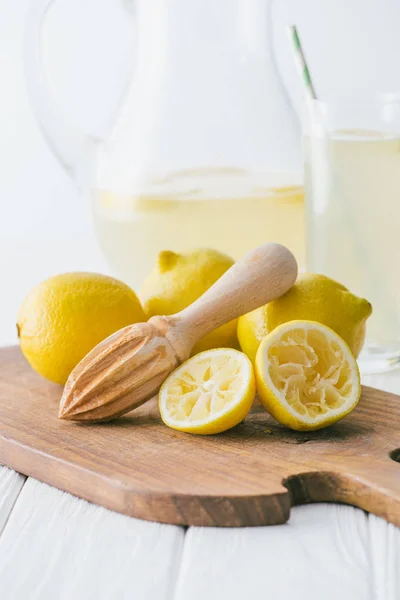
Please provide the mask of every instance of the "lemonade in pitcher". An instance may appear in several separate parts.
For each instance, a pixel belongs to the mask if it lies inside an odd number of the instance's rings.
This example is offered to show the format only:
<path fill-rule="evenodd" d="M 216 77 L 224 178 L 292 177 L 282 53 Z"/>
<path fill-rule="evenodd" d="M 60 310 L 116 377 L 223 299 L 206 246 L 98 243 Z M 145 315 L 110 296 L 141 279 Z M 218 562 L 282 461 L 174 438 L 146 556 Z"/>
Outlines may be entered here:
<path fill-rule="evenodd" d="M 282 173 L 269 174 L 262 173 L 256 174 L 234 169 L 188 171 L 157 181 L 147 193 L 135 196 L 118 194 L 105 190 L 94 191 L 93 204 L 96 236 L 113 272 L 137 290 L 154 265 L 158 252 L 167 249 L 180 252 L 202 247 L 214 248 L 237 259 L 255 246 L 270 241 L 279 242 L 289 247 L 294 253 L 301 266 L 304 262 L 303 189 L 294 178 Z M 163 190 L 168 185 L 168 194 Z"/>
<path fill-rule="evenodd" d="M 27 70 L 33 106 L 52 149 L 93 205 L 96 236 L 113 273 L 138 290 L 153 265 L 160 250 L 180 252 L 209 246 L 237 258 L 256 245 L 273 240 L 289 246 L 302 266 L 304 237 L 302 172 L 300 123 L 284 89 L 276 64 L 273 45 L 272 0 L 134 0 L 135 10 L 125 13 L 135 43 L 130 48 L 131 60 L 120 58 L 120 64 L 130 64 L 129 73 L 119 68 L 125 79 L 113 78 L 103 83 L 114 90 L 113 109 L 103 123 L 101 137 L 88 136 L 69 123 L 68 116 L 59 112 L 45 92 L 37 93 L 43 79 L 36 38 L 31 53 L 31 64 Z M 44 0 L 34 22 L 40 24 L 50 0 Z"/>

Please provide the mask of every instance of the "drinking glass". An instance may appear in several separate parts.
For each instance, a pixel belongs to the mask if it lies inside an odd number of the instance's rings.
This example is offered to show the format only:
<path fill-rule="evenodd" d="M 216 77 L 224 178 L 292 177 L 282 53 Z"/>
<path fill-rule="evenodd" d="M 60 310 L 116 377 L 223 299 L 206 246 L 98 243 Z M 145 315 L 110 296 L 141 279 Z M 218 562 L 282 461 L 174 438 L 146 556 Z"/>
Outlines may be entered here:
<path fill-rule="evenodd" d="M 398 243 L 400 227 L 400 94 L 387 94 L 378 97 L 326 102 L 314 101 L 310 103 L 304 142 L 305 158 L 306 226 L 306 261 L 308 270 L 324 274 L 342 283 L 357 295 L 367 298 L 372 304 L 374 311 L 367 324 L 366 342 L 359 358 L 361 372 L 370 373 L 389 370 L 400 363 L 400 266 L 398 260 Z"/>

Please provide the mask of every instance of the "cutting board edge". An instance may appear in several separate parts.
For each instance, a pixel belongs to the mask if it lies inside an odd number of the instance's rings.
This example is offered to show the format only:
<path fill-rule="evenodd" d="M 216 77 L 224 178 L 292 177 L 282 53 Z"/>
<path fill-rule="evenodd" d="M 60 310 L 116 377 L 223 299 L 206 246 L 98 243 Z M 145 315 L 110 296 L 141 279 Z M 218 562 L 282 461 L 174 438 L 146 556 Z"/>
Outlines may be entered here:
<path fill-rule="evenodd" d="M 150 454 L 138 453 L 142 469 L 147 464 L 149 477 L 141 470 L 140 480 L 137 475 L 129 480 L 129 473 L 132 466 L 130 454 L 123 456 L 124 446 L 120 446 L 122 470 L 118 468 L 119 458 L 107 456 L 107 448 L 92 429 L 84 433 L 90 438 L 90 454 L 85 454 L 86 439 L 76 439 L 80 429 L 68 430 L 59 429 L 51 415 L 50 433 L 43 425 L 48 418 L 47 401 L 54 401 L 60 390 L 41 379 L 29 368 L 18 347 L 1 349 L 0 356 L 4 382 L 0 381 L 0 391 L 5 399 L 3 416 L 9 418 L 9 423 L 0 423 L 0 463 L 86 500 L 127 515 L 147 520 L 180 525 L 224 526 L 254 526 L 284 523 L 289 519 L 291 505 L 313 502 L 341 502 L 360 507 L 400 526 L 400 493 L 399 466 L 388 458 L 383 460 L 372 453 L 370 458 L 379 459 L 379 465 L 367 461 L 369 451 L 380 447 L 370 443 L 378 422 L 382 442 L 386 448 L 388 439 L 395 453 L 399 446 L 394 416 L 400 416 L 400 397 L 372 388 L 364 387 L 365 402 L 360 402 L 362 419 L 357 419 L 358 407 L 350 417 L 352 440 L 356 440 L 353 454 L 346 453 L 333 455 L 330 448 L 338 450 L 337 441 L 329 442 L 329 436 L 319 440 L 318 446 L 312 446 L 312 454 L 302 447 L 302 455 L 310 460 L 302 465 L 292 460 L 294 446 L 286 443 L 280 431 L 275 431 L 276 437 L 264 438 L 267 443 L 272 442 L 277 460 L 274 477 L 267 479 L 271 472 L 267 447 L 262 443 L 252 444 L 254 430 L 245 433 L 246 452 L 242 452 L 241 434 L 230 440 L 226 464 L 228 477 L 222 487 L 212 470 L 217 440 L 206 444 L 189 444 L 177 441 L 175 432 L 170 432 L 171 446 L 165 445 L 168 461 L 168 449 L 182 443 L 183 452 L 189 452 L 185 472 L 186 481 L 197 480 L 207 494 L 201 495 L 186 485 L 178 492 L 181 472 L 170 465 L 165 491 L 151 488 L 155 475 L 162 480 L 165 469 L 162 461 L 153 459 L 152 438 L 146 426 L 137 430 L 138 440 Z M 229 494 L 229 481 L 240 466 L 241 485 L 232 485 L 232 493 L 244 491 L 242 495 Z M 153 431 L 155 422 L 153 414 L 145 423 Z M 41 439 L 40 447 L 35 446 L 35 434 Z M 263 476 L 266 484 L 254 487 L 254 482 L 263 482 Z M 176 485 L 171 477 L 171 472 L 176 475 Z M 178 457 L 173 451 L 169 459 Z M 354 459 L 350 471 L 348 461 Z M 365 428 L 366 418 L 371 428 Z M 211 483 L 207 487 L 207 472 Z M 326 453 L 329 444 L 329 463 Z M 203 466 L 209 464 L 208 472 Z"/>
<path fill-rule="evenodd" d="M 371 503 L 371 486 L 348 474 L 337 471 L 299 468 L 297 473 L 283 478 L 281 491 L 250 495 L 214 496 L 197 494 L 193 496 L 185 494 L 139 490 L 111 478 L 22 444 L 15 440 L 0 435 L 0 464 L 89 502 L 100 505 L 107 509 L 135 518 L 167 524 L 185 526 L 228 527 L 247 527 L 284 524 L 289 520 L 292 506 L 322 502 L 348 504 L 373 513 L 400 527 L 400 500 L 397 513 L 388 510 L 383 496 L 377 510 L 375 494 Z M 85 486 L 81 486 L 82 471 L 85 475 Z M 88 477 L 94 485 L 88 486 Z"/>
<path fill-rule="evenodd" d="M 140 490 L 94 471 L 82 468 L 74 463 L 61 459 L 0 434 L 0 464 L 86 501 L 102 506 L 107 509 L 135 518 L 168 524 L 186 526 L 217 526 L 226 527 L 276 525 L 286 523 L 290 515 L 290 494 L 284 486 L 275 493 L 247 495 L 215 496 L 198 494 L 191 496 L 187 494 L 158 492 L 153 490 Z M 85 483 L 82 487 L 82 471 L 85 476 Z M 87 485 L 89 479 L 93 485 Z"/>

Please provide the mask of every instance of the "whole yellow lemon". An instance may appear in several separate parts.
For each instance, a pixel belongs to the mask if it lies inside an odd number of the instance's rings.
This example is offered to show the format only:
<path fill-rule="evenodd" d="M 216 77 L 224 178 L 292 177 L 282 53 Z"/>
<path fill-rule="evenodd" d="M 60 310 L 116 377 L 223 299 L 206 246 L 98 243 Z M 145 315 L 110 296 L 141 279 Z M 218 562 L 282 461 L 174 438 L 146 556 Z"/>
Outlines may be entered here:
<path fill-rule="evenodd" d="M 17 321 L 17 328 L 22 352 L 30 364 L 39 374 L 56 383 L 64 384 L 72 370 L 87 353 L 108 336 L 127 325 L 147 320 L 136 294 L 127 285 L 113 278 L 95 273 L 76 272 L 54 276 L 36 286 L 28 293 L 19 310 Z"/>
<path fill-rule="evenodd" d="M 230 257 L 213 249 L 200 249 L 180 254 L 167 250 L 159 253 L 156 265 L 145 281 L 140 294 L 145 312 L 148 317 L 156 315 L 169 315 L 181 311 L 192 303 L 198 298 L 222 276 L 235 263 Z M 237 335 L 236 336 L 237 321 L 235 320 L 221 327 L 202 338 L 194 347 L 192 355 L 205 350 L 222 347 L 229 347 L 238 348 Z"/>
<path fill-rule="evenodd" d="M 294 320 L 309 320 L 316 321 L 333 329 L 348 345 L 357 358 L 362 348 L 365 336 L 366 322 L 372 311 L 372 306 L 367 300 L 357 297 L 341 284 L 323 275 L 307 273 L 299 276 L 295 284 L 286 294 L 274 301 L 239 318 L 237 334 L 241 348 L 248 356 L 254 362 L 258 347 L 265 336 L 272 331 L 279 325 Z"/>

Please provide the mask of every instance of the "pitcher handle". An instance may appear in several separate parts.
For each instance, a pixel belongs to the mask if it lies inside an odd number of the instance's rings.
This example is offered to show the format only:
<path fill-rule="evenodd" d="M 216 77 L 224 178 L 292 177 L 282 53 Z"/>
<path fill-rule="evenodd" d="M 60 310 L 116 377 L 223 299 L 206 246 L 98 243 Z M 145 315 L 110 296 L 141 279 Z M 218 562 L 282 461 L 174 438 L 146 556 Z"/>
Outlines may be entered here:
<path fill-rule="evenodd" d="M 24 41 L 24 62 L 28 96 L 34 113 L 40 128 L 52 152 L 65 170 L 75 181 L 80 186 L 84 184 L 85 175 L 89 168 L 100 140 L 79 130 L 62 110 L 53 97 L 49 88 L 42 62 L 41 41 L 41 35 L 44 21 L 48 11 L 55 0 L 33 0 L 26 19 Z"/>

